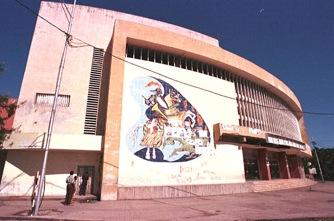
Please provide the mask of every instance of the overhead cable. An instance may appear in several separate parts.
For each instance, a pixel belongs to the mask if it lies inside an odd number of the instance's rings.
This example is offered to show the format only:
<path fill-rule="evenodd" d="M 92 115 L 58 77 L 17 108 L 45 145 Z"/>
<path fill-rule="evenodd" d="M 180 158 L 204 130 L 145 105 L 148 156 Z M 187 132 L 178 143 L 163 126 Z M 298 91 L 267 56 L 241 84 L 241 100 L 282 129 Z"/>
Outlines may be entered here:
<path fill-rule="evenodd" d="M 37 13 L 32 9 L 26 5 L 24 4 L 19 0 L 15 0 L 18 4 L 25 8 L 37 17 L 39 17 L 50 25 L 52 26 L 61 32 L 65 34 L 70 47 L 76 48 L 81 47 L 85 47 L 90 46 L 88 47 L 99 48 L 95 46 L 94 45 L 82 40 L 79 38 L 69 34 L 48 20 Z M 134 63 L 126 60 L 123 58 L 117 56 L 103 49 L 101 49 L 104 53 L 124 62 L 158 75 L 173 81 L 189 86 L 208 92 L 225 98 L 233 100 L 237 100 L 237 98 L 228 96 L 200 87 L 181 81 L 165 75 L 161 73 L 151 69 Z M 282 108 L 264 105 L 249 101 L 245 100 L 243 102 L 247 103 L 266 108 L 274 109 L 275 110 L 290 111 L 294 113 L 308 114 L 311 115 L 334 116 L 334 112 L 320 112 L 304 111 L 290 110 L 286 108 Z M 74 39 L 80 42 L 74 42 L 73 39 Z"/>

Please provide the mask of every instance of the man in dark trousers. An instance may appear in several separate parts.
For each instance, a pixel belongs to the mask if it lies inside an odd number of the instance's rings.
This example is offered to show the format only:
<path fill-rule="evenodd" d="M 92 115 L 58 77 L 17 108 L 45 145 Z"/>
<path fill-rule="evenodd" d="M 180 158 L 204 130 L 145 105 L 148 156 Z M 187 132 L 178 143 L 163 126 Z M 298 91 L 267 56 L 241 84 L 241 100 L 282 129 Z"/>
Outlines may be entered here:
<path fill-rule="evenodd" d="M 67 186 L 66 185 L 66 190 L 65 205 L 70 205 L 72 200 L 73 194 L 74 196 L 75 186 L 75 180 L 73 175 L 74 173 L 74 171 L 70 171 L 70 175 L 66 178 L 66 182 Z"/>

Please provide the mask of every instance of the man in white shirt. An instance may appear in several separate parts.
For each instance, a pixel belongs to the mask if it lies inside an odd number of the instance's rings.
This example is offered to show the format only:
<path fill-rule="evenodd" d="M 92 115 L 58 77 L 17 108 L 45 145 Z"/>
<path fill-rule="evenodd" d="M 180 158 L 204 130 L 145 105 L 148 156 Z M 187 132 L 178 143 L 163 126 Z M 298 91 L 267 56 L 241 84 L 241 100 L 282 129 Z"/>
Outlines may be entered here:
<path fill-rule="evenodd" d="M 75 180 L 73 175 L 74 173 L 74 171 L 70 171 L 70 175 L 66 178 L 66 182 L 67 186 L 66 185 L 66 190 L 65 205 L 70 205 L 72 200 L 73 195 L 75 190 Z"/>

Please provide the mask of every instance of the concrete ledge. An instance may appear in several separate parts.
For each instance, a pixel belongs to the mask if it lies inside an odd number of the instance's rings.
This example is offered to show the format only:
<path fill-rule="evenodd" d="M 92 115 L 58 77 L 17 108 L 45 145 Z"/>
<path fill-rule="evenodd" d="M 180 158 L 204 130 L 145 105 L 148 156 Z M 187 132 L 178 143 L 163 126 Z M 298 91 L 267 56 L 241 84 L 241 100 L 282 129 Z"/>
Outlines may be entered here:
<path fill-rule="evenodd" d="M 279 190 L 290 189 L 294 188 L 298 188 L 302 187 L 311 186 L 317 183 L 317 182 L 314 181 L 309 179 L 277 179 L 279 180 L 263 181 L 253 181 L 252 184 L 252 191 L 255 192 L 261 192 Z"/>
<path fill-rule="evenodd" d="M 199 196 L 205 196 L 226 194 L 251 192 L 250 184 L 246 183 L 236 183 L 234 184 L 226 184 L 204 185 L 193 185 L 171 186 L 156 186 L 134 187 L 119 187 L 118 195 L 118 199 L 142 199 L 165 198 L 190 197 Z"/>
<path fill-rule="evenodd" d="M 0 201 L 31 201 L 31 197 L 29 196 L 0 196 Z M 83 202 L 89 200 L 97 200 L 97 198 L 95 195 L 91 195 L 79 196 L 77 195 L 73 197 L 73 201 L 78 202 Z M 46 196 L 42 199 L 45 201 L 60 201 L 65 199 L 65 196 Z"/>
<path fill-rule="evenodd" d="M 30 220 L 39 220 L 56 221 L 98 221 L 95 219 L 75 219 L 77 218 L 67 219 L 59 218 L 43 216 L 0 216 L 0 220 L 21 220 L 25 221 Z"/>
<path fill-rule="evenodd" d="M 55 150 L 73 150 L 94 151 L 101 151 L 102 143 L 102 136 L 97 135 L 79 134 L 53 134 L 51 140 L 50 149 Z M 46 137 L 45 133 L 13 133 L 8 140 L 4 141 L 4 149 L 11 150 L 22 150 L 20 149 L 29 150 L 39 150 L 43 149 L 44 144 Z"/>
<path fill-rule="evenodd" d="M 171 186 L 154 186 L 132 187 L 119 187 L 118 192 L 118 198 L 123 200 L 128 199 L 143 199 L 166 198 L 170 198 L 202 196 L 208 196 L 230 194 L 240 193 L 255 192 L 259 192 L 288 189 L 304 187 L 313 185 L 317 183 L 317 182 L 307 179 L 278 179 L 280 180 L 262 181 L 250 181 L 243 183 L 224 184 L 202 185 L 193 185 Z"/>

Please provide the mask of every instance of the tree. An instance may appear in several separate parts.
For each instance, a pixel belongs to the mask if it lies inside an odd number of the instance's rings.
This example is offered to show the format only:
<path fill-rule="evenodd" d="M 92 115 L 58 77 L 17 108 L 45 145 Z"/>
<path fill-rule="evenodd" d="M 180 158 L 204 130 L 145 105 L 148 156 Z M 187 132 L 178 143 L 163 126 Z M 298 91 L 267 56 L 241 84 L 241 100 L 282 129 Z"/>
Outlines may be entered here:
<path fill-rule="evenodd" d="M 6 123 L 14 114 L 17 107 L 17 105 L 16 101 L 12 99 L 7 95 L 1 95 L 0 93 L 0 148 L 1 148 L 4 141 L 13 130 L 12 128 L 7 126 Z M 4 73 L 6 69 L 5 66 L 4 62 L 0 62 L 0 75 Z"/>
<path fill-rule="evenodd" d="M 317 153 L 322 170 L 324 179 L 326 181 L 334 181 L 334 166 L 333 168 L 334 162 L 334 148 L 321 148 L 315 147 L 312 151 L 312 158 L 306 159 L 304 160 L 304 164 L 305 172 L 308 173 L 309 166 L 307 164 L 310 162 L 313 168 L 313 166 L 316 168 L 317 172 L 316 176 L 315 176 L 317 180 L 321 180 L 320 172 L 318 164 L 315 155 L 315 151 L 317 151 Z"/>
<path fill-rule="evenodd" d="M 2 146 L 3 142 L 6 138 L 12 131 L 13 130 L 11 127 L 7 127 L 6 125 L 6 121 L 11 118 L 14 114 L 17 106 L 15 101 L 9 98 L 9 96 L 5 95 L 0 95 L 0 147 Z"/>
<path fill-rule="evenodd" d="M 333 168 L 334 162 L 334 149 L 330 148 L 317 148 L 316 150 L 319 158 L 319 162 L 320 162 L 323 174 L 325 180 L 329 181 L 333 181 L 334 179 L 334 166 Z M 318 175 L 319 177 L 319 169 L 317 168 Z M 314 160 L 313 158 L 313 162 L 316 163 L 315 158 Z M 313 156 L 314 154 L 314 149 L 312 152 Z M 314 164 L 316 165 L 318 164 Z"/>

